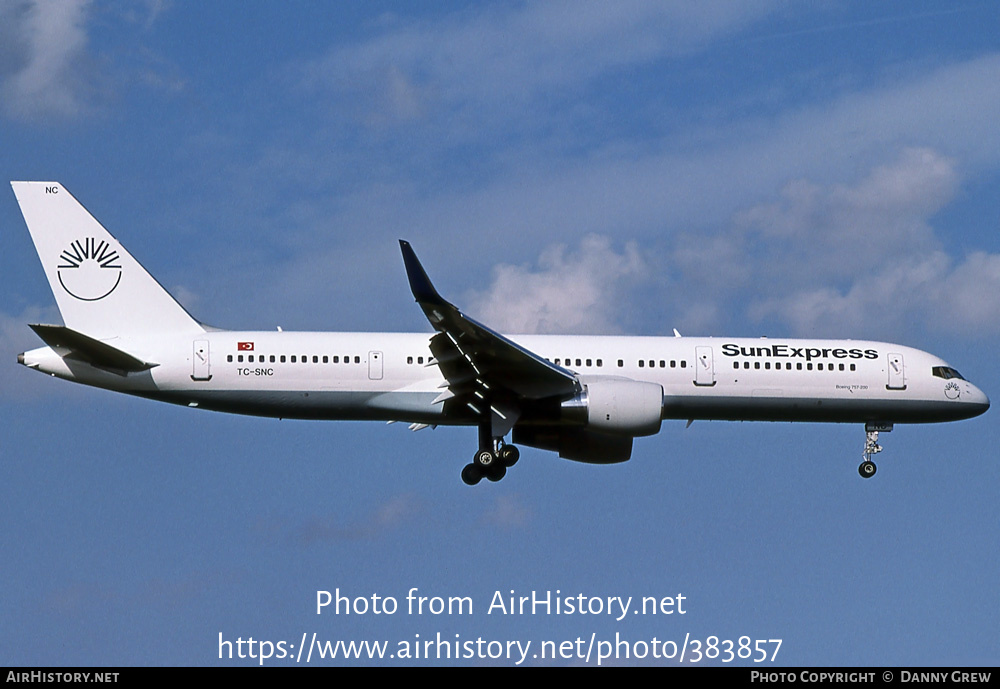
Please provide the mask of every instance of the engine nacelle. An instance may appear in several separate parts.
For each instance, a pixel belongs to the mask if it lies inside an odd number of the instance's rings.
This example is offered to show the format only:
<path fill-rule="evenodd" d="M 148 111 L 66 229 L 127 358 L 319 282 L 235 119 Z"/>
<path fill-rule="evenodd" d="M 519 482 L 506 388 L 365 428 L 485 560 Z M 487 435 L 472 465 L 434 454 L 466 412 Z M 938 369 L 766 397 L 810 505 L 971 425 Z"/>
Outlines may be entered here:
<path fill-rule="evenodd" d="M 580 377 L 585 390 L 577 396 L 562 403 L 561 411 L 564 422 L 577 423 L 596 433 L 633 437 L 652 435 L 660 431 L 663 397 L 662 385 L 624 378 L 599 376 L 595 377 Z"/>
<path fill-rule="evenodd" d="M 584 428 L 576 428 L 568 426 L 542 426 L 514 427 L 512 441 L 519 444 L 556 452 L 564 459 L 593 464 L 609 464 L 627 461 L 631 457 L 633 438 L 625 436 L 597 433 Z"/>

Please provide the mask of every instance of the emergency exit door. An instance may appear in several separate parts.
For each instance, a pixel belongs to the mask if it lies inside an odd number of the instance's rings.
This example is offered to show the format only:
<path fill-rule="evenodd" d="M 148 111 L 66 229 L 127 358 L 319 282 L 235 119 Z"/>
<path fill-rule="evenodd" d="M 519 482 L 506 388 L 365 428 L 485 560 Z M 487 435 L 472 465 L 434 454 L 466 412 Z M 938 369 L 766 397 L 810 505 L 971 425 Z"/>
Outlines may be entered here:
<path fill-rule="evenodd" d="M 383 377 L 383 356 L 381 351 L 370 351 L 368 356 L 369 370 L 369 378 L 372 380 L 381 380 Z"/>
<path fill-rule="evenodd" d="M 191 379 L 206 381 L 211 379 L 210 362 L 210 349 L 208 340 L 196 340 L 193 342 L 192 371 Z"/>
<path fill-rule="evenodd" d="M 710 386 L 715 385 L 713 348 L 709 346 L 697 346 L 695 352 L 695 367 L 696 371 L 695 384 L 701 386 Z"/>
<path fill-rule="evenodd" d="M 887 358 L 888 379 L 887 386 L 888 389 L 906 389 L 905 378 L 905 372 L 902 353 L 888 353 Z"/>

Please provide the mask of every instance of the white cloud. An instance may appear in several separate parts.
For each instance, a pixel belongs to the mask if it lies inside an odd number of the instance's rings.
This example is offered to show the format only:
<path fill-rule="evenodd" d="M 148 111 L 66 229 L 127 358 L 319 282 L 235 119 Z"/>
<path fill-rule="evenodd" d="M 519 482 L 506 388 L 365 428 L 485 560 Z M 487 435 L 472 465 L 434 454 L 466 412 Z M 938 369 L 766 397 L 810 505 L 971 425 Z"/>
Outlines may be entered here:
<path fill-rule="evenodd" d="M 868 176 L 853 186 L 837 184 L 823 187 L 800 179 L 784 189 L 782 202 L 758 206 L 740 214 L 730 240 L 741 246 L 753 246 L 750 270 L 758 292 L 749 309 L 750 318 L 783 320 L 796 334 L 811 335 L 903 330 L 913 323 L 928 329 L 957 329 L 965 333 L 992 333 L 1000 329 L 1000 256 L 977 251 L 963 258 L 947 253 L 932 224 L 932 218 L 953 200 L 960 183 L 953 161 L 930 149 L 906 149 L 891 163 L 877 166 Z"/>
<path fill-rule="evenodd" d="M 303 86 L 330 94 L 341 104 L 350 104 L 358 117 L 371 124 L 408 120 L 418 115 L 451 111 L 447 124 L 453 134 L 467 127 L 479 129 L 483 118 L 494 124 L 504 118 L 508 127 L 521 118 L 498 117 L 498 112 L 510 113 L 540 99 L 559 98 L 597 77 L 633 64 L 695 52 L 713 39 L 736 32 L 780 5 L 770 0 L 721 4 L 624 0 L 611 4 L 597 0 L 555 0 L 525 4 L 478 7 L 431 21 L 383 20 L 375 37 L 332 49 L 327 55 L 308 64 L 303 71 Z"/>
<path fill-rule="evenodd" d="M 646 264 L 634 243 L 628 244 L 622 253 L 616 253 L 608 238 L 591 235 L 583 239 L 576 251 L 568 251 L 565 245 L 550 246 L 541 254 L 537 271 L 525 266 L 501 265 L 494 269 L 493 282 L 485 291 L 474 293 L 468 300 L 468 312 L 497 330 L 508 333 L 563 333 L 604 334 L 620 332 L 621 296 L 630 284 L 646 275 Z"/>
<path fill-rule="evenodd" d="M 317 543 L 345 541 L 376 538 L 387 532 L 412 519 L 413 515 L 420 511 L 421 506 L 413 495 L 401 494 L 389 498 L 360 520 L 345 524 L 340 518 L 314 516 L 297 528 L 294 536 L 301 544 L 310 545 Z"/>
<path fill-rule="evenodd" d="M 945 330 L 956 327 L 965 332 L 980 334 L 989 333 L 996 334 L 1000 329 L 1000 255 L 978 251 L 972 253 L 945 275 L 943 280 L 933 286 L 932 292 L 937 309 L 926 314 L 937 328 Z"/>
<path fill-rule="evenodd" d="M 914 323 L 927 330 L 959 333 L 963 335 L 982 336 L 996 334 L 1000 329 L 1000 255 L 977 252 L 958 262 L 942 252 L 936 252 L 926 257 L 909 256 L 875 274 L 861 277 L 845 293 L 831 288 L 806 289 L 782 299 L 761 303 L 754 310 L 758 316 L 776 315 L 786 321 L 795 332 L 802 334 L 830 334 L 870 330 L 873 322 L 881 328 L 902 331 Z"/>
<path fill-rule="evenodd" d="M 444 243 L 468 244 L 471 234 L 478 251 L 488 256 L 510 249 L 506 237 L 519 236 L 518 246 L 537 255 L 542 247 L 590 233 L 647 240 L 665 235 L 699 233 L 726 225 L 740 209 L 769 210 L 760 201 L 785 188 L 772 213 L 791 207 L 816 219 L 842 203 L 869 207 L 868 218 L 876 225 L 856 230 L 912 235 L 912 226 L 889 225 L 877 216 L 880 203 L 899 208 L 905 200 L 893 194 L 910 193 L 911 217 L 927 217 L 924 209 L 947 202 L 959 176 L 994 168 L 1000 160 L 1000 128 L 995 127 L 993 113 L 1000 112 L 1000 55 L 993 55 L 939 68 L 859 93 L 836 94 L 823 104 L 793 107 L 774 119 L 728 121 L 716 131 L 697 134 L 681 148 L 668 140 L 632 142 L 616 140 L 581 145 L 586 154 L 555 155 L 534 136 L 517 142 L 504 139 L 504 156 L 486 171 L 474 166 L 449 177 L 432 170 L 433 186 L 423 191 L 412 169 L 377 169 L 377 181 L 355 196 L 337 198 L 338 225 L 371 227 L 373 232 L 385 234 L 384 228 L 406 227 L 414 241 L 432 237 Z M 885 165 L 904 148 L 911 151 L 910 171 L 893 164 L 883 172 L 873 171 L 866 188 L 845 187 L 838 193 L 857 196 L 838 200 L 827 193 L 810 208 L 810 185 L 829 188 L 861 171 Z M 423 149 L 420 140 L 407 140 L 407 160 Z M 485 146 L 496 133 L 484 129 L 480 135 Z M 299 164 L 316 153 L 287 156 Z M 268 170 L 270 178 L 286 178 L 284 170 Z M 891 175 L 920 174 L 921 182 Z M 929 152 L 936 158 L 922 165 L 919 158 Z M 882 216 L 895 224 L 908 219 Z M 316 171 L 334 167 L 316 162 Z M 434 137 L 430 145 L 440 147 L 442 139 Z M 330 214 L 322 212 L 324 229 Z M 930 185 L 928 195 L 918 183 Z"/>
<path fill-rule="evenodd" d="M 673 246 L 662 258 L 647 244 L 630 243 L 618 254 L 607 237 L 589 235 L 574 252 L 559 243 L 544 250 L 537 268 L 509 265 L 496 267 L 490 287 L 466 300 L 470 314 L 506 332 L 621 333 L 632 287 L 642 286 L 643 300 L 660 293 L 655 305 L 687 334 L 710 334 L 741 320 L 776 323 L 794 334 L 805 336 L 883 336 L 916 328 L 983 336 L 1000 331 L 1000 255 L 979 251 L 961 257 L 950 250 L 933 225 L 934 217 L 956 199 L 961 183 L 956 161 L 930 148 L 905 148 L 852 183 L 819 184 L 804 178 L 787 183 L 777 201 L 762 203 L 735 214 L 733 222 L 719 234 L 691 231 L 668 240 Z"/>
<path fill-rule="evenodd" d="M 492 505 L 485 510 L 484 515 L 485 521 L 504 528 L 522 528 L 529 525 L 533 518 L 533 511 L 518 494 L 495 497 Z"/>
<path fill-rule="evenodd" d="M 953 161 L 931 149 L 904 149 L 891 163 L 879 165 L 856 185 L 833 184 L 825 187 L 805 180 L 797 180 L 786 185 L 778 203 L 762 204 L 737 214 L 734 241 L 753 243 L 775 253 L 777 272 L 782 279 L 811 280 L 852 278 L 908 256 L 933 250 L 939 246 L 928 219 L 953 199 L 959 180 Z"/>
<path fill-rule="evenodd" d="M 532 3 L 514 8 L 472 9 L 421 22 L 387 21 L 372 38 L 337 47 L 303 69 L 317 102 L 332 106 L 330 127 L 318 126 L 316 138 L 268 149 L 279 153 L 235 174 L 245 176 L 235 186 L 281 210 L 268 218 L 272 227 L 288 226 L 307 248 L 277 265 L 254 265 L 272 273 L 260 293 L 246 292 L 248 304 L 273 303 L 281 312 L 326 288 L 323 301 L 341 309 L 348 276 L 393 299 L 391 281 L 398 272 L 393 240 L 404 235 L 424 255 L 445 257 L 432 272 L 441 289 L 486 273 L 496 261 L 523 266 L 557 243 L 572 246 L 588 233 L 612 238 L 616 247 L 634 239 L 646 250 L 668 247 L 675 253 L 666 264 L 673 279 L 660 302 L 672 305 L 672 323 L 685 331 L 710 332 L 749 312 L 757 319 L 791 318 L 790 296 L 828 289 L 845 296 L 860 278 L 882 273 L 894 257 L 939 252 L 943 243 L 929 221 L 953 200 L 960 183 L 1000 163 L 1000 132 L 993 113 L 1000 112 L 1000 53 L 960 61 L 895 65 L 853 92 L 844 86 L 803 98 L 792 96 L 776 111 L 756 118 L 726 102 L 707 124 L 641 132 L 635 139 L 625 130 L 589 132 L 571 146 L 552 145 L 552 137 L 577 135 L 573 109 L 560 100 L 539 116 L 534 101 L 580 90 L 580 104 L 600 111 L 600 98 L 583 91 L 625 64 L 647 78 L 655 74 L 659 57 L 691 53 L 740 32 L 769 10 L 764 4 L 726 21 L 706 6 L 627 4 L 619 18 L 601 5 L 553 4 Z M 516 330 L 593 331 L 552 305 L 542 314 L 535 306 L 499 305 L 482 293 L 477 298 Z M 430 135 L 406 127 L 400 137 L 370 136 L 344 115 L 356 105 L 359 118 L 383 126 L 429 122 Z M 303 177 L 323 191 L 297 205 L 285 203 L 281 181 Z M 665 21 L 670 39 L 629 49 L 622 47 Z M 453 146 L 456 126 L 474 145 L 454 157 L 439 150 Z M 617 332 L 624 323 L 602 315 L 593 322 L 600 331 Z M 532 269 L 507 267 L 512 280 L 532 276 Z M 637 107 L 658 111 L 663 103 L 637 98 Z M 358 267 L 379 265 L 377 276 Z"/>
<path fill-rule="evenodd" d="M 27 0 L 7 4 L 0 8 L 0 22 L 5 25 L 1 35 L 5 40 L 14 38 L 16 47 L 5 56 L 6 67 L 2 87 L 4 107 L 8 115 L 21 119 L 52 115 L 62 117 L 74 116 L 88 108 L 88 83 L 85 71 L 81 67 L 86 61 L 87 32 L 86 27 L 90 2 L 86 0 L 69 0 L 58 2 L 42 0 Z"/>

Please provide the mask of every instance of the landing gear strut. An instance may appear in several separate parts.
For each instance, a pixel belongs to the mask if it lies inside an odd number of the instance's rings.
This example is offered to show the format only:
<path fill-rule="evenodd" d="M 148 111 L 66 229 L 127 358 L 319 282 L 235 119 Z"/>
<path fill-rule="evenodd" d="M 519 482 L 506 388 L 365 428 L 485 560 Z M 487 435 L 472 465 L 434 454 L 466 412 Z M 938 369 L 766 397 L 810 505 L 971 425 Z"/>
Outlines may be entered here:
<path fill-rule="evenodd" d="M 888 432 L 893 428 L 892 424 L 880 424 L 868 423 L 866 426 L 866 440 L 863 455 L 863 461 L 860 465 L 858 470 L 861 477 L 866 478 L 870 478 L 875 475 L 877 468 L 876 464 L 872 461 L 872 457 L 883 449 L 878 443 L 879 431 Z"/>
<path fill-rule="evenodd" d="M 489 426 L 480 426 L 480 448 L 475 454 L 472 462 L 464 467 L 461 474 L 463 482 L 469 485 L 476 485 L 484 477 L 493 482 L 501 480 L 506 474 L 507 468 L 512 466 L 518 461 L 520 453 L 517 447 L 505 443 L 502 437 L 498 438 L 491 437 Z"/>

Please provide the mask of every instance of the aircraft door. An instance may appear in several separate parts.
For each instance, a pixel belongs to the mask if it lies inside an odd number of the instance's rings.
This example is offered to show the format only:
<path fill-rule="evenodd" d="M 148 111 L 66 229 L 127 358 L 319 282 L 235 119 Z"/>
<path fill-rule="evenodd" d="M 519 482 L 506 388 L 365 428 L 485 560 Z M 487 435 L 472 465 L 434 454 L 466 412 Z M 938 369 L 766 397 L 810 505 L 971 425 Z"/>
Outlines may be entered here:
<path fill-rule="evenodd" d="M 898 353 L 887 353 L 888 373 L 888 378 L 887 389 L 906 389 L 905 378 L 905 372 L 902 354 Z"/>
<path fill-rule="evenodd" d="M 192 359 L 193 365 L 191 378 L 194 380 L 206 381 L 211 379 L 210 364 L 210 352 L 208 340 L 195 340 L 193 343 L 193 352 Z"/>
<path fill-rule="evenodd" d="M 695 350 L 695 384 L 701 386 L 713 386 L 715 383 L 713 349 L 709 346 L 698 346 Z"/>
<path fill-rule="evenodd" d="M 369 379 L 374 380 L 381 380 L 383 377 L 383 359 L 382 352 L 378 351 L 370 351 L 368 356 L 369 370 Z"/>

